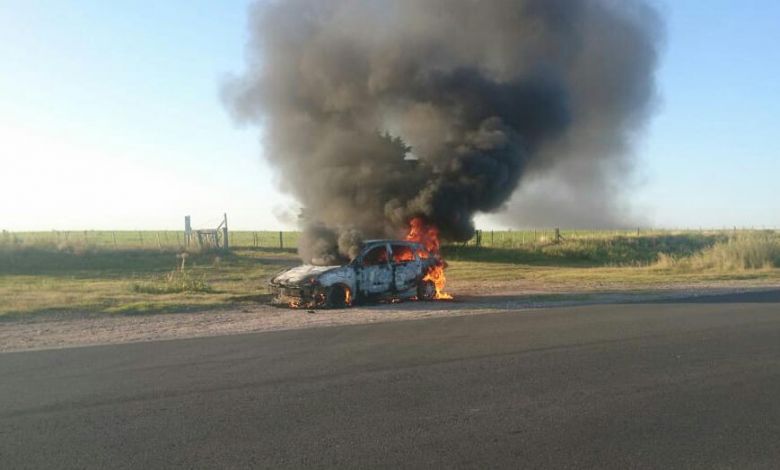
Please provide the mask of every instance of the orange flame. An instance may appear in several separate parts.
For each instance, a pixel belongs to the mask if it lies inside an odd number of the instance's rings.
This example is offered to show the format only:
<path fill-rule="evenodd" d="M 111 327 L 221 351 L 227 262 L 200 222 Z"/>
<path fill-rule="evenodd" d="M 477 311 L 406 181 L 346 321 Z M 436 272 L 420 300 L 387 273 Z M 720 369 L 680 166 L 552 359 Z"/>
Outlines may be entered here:
<path fill-rule="evenodd" d="M 443 264 L 435 264 L 429 268 L 428 272 L 423 279 L 432 281 L 434 284 L 436 293 L 435 295 L 435 299 L 453 299 L 453 296 L 443 291 L 446 284 L 446 278 L 444 272 L 444 268 Z"/>
<path fill-rule="evenodd" d="M 438 228 L 434 225 L 428 225 L 422 217 L 414 217 L 409 223 L 409 231 L 406 237 L 407 240 L 421 243 L 428 251 L 438 257 L 440 249 L 439 234 Z"/>
<path fill-rule="evenodd" d="M 440 257 L 440 251 L 439 230 L 435 225 L 429 224 L 421 217 L 414 217 L 409 223 L 409 231 L 406 237 L 407 240 L 421 243 L 433 256 L 437 258 L 437 262 L 430 267 L 423 280 L 428 280 L 434 283 L 436 293 L 434 299 L 452 299 L 453 297 L 449 294 L 444 292 L 444 288 L 446 284 L 446 277 L 444 271 L 446 264 Z M 428 257 L 427 252 L 421 257 Z"/>

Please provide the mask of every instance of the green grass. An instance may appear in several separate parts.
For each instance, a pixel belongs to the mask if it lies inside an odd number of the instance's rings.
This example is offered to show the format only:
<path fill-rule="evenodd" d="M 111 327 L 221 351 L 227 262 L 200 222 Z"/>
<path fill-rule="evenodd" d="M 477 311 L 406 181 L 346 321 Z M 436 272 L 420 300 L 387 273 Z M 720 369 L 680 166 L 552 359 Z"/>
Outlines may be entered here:
<path fill-rule="evenodd" d="M 278 249 L 279 232 L 234 232 L 229 253 L 192 250 L 186 253 L 174 242 L 176 232 L 72 232 L 66 237 L 63 232 L 4 233 L 0 234 L 0 316 L 9 317 L 49 313 L 128 314 L 189 311 L 240 307 L 250 302 L 267 301 L 266 282 L 274 273 L 299 263 L 293 247 L 298 235 L 289 231 L 282 234 L 284 249 Z M 564 240 L 557 244 L 550 239 L 523 240 L 523 232 L 493 232 L 491 247 L 488 232 L 483 232 L 481 247 L 474 246 L 474 242 L 444 246 L 443 253 L 449 264 L 447 274 L 453 285 L 480 284 L 489 292 L 491 287 L 521 281 L 576 291 L 627 287 L 641 289 L 677 283 L 758 282 L 780 282 L 780 235 L 776 232 L 743 231 L 685 232 L 564 232 Z"/>
<path fill-rule="evenodd" d="M 613 237 L 567 238 L 559 243 L 550 242 L 521 245 L 509 248 L 467 245 L 451 245 L 444 248 L 443 253 L 446 259 L 453 260 L 539 265 L 568 266 L 638 266 L 649 265 L 657 261 L 659 253 L 664 253 L 670 256 L 689 256 L 721 241 L 728 240 L 728 236 L 721 233 L 710 234 L 689 233 L 683 234 L 644 235 L 634 236 L 618 235 Z"/>
<path fill-rule="evenodd" d="M 80 252 L 41 247 L 27 248 L 12 248 L 0 246 L 0 315 L 77 311 L 82 312 L 109 312 L 187 311 L 232 306 L 244 299 L 265 294 L 266 282 L 275 273 L 298 262 L 293 250 L 237 249 L 228 254 L 204 252 L 190 254 L 182 270 L 180 252 L 148 249 L 124 249 L 120 250 L 96 249 Z"/>

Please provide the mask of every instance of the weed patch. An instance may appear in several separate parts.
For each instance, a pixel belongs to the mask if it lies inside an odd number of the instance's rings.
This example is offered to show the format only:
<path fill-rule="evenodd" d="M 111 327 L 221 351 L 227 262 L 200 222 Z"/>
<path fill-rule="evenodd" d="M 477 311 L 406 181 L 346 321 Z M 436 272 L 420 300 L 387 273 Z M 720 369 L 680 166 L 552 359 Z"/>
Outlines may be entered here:
<path fill-rule="evenodd" d="M 211 285 L 207 282 L 204 275 L 195 276 L 189 271 L 175 270 L 149 281 L 133 283 L 131 287 L 133 291 L 137 293 L 154 294 L 196 293 L 212 293 L 214 290 Z"/>

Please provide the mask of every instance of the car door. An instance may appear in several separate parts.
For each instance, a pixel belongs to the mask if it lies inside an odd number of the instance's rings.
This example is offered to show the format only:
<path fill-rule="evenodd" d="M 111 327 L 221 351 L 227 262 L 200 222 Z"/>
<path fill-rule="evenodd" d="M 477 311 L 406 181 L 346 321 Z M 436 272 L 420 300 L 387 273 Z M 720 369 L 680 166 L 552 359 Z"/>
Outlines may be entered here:
<path fill-rule="evenodd" d="M 412 246 L 405 244 L 391 244 L 393 273 L 396 290 L 403 291 L 415 287 L 418 275 L 420 272 L 420 261 L 416 255 Z"/>
<path fill-rule="evenodd" d="M 385 244 L 369 247 L 361 258 L 358 277 L 359 281 L 359 288 L 363 293 L 370 294 L 380 294 L 391 291 L 393 283 L 392 269 L 390 263 L 388 246 Z"/>

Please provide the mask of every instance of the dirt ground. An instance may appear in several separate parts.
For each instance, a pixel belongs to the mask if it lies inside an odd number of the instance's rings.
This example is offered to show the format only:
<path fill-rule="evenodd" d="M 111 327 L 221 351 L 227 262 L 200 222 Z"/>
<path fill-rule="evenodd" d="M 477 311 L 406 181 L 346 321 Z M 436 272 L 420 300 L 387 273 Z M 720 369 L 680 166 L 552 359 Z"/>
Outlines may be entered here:
<path fill-rule="evenodd" d="M 507 285 L 491 285 L 489 289 L 479 283 L 454 283 L 449 290 L 456 296 L 454 301 L 409 302 L 360 306 L 342 310 L 294 310 L 275 307 L 262 303 L 246 304 L 237 309 L 189 313 L 126 315 L 53 314 L 40 317 L 7 319 L 0 321 L 0 352 L 3 352 L 176 339 L 351 324 L 359 324 L 441 317 L 449 317 L 573 305 L 607 303 L 634 302 L 778 288 L 777 283 L 762 285 L 738 283 L 720 283 L 716 285 L 671 285 L 644 291 L 625 289 L 575 291 L 554 286 L 523 285 L 515 282 Z"/>

